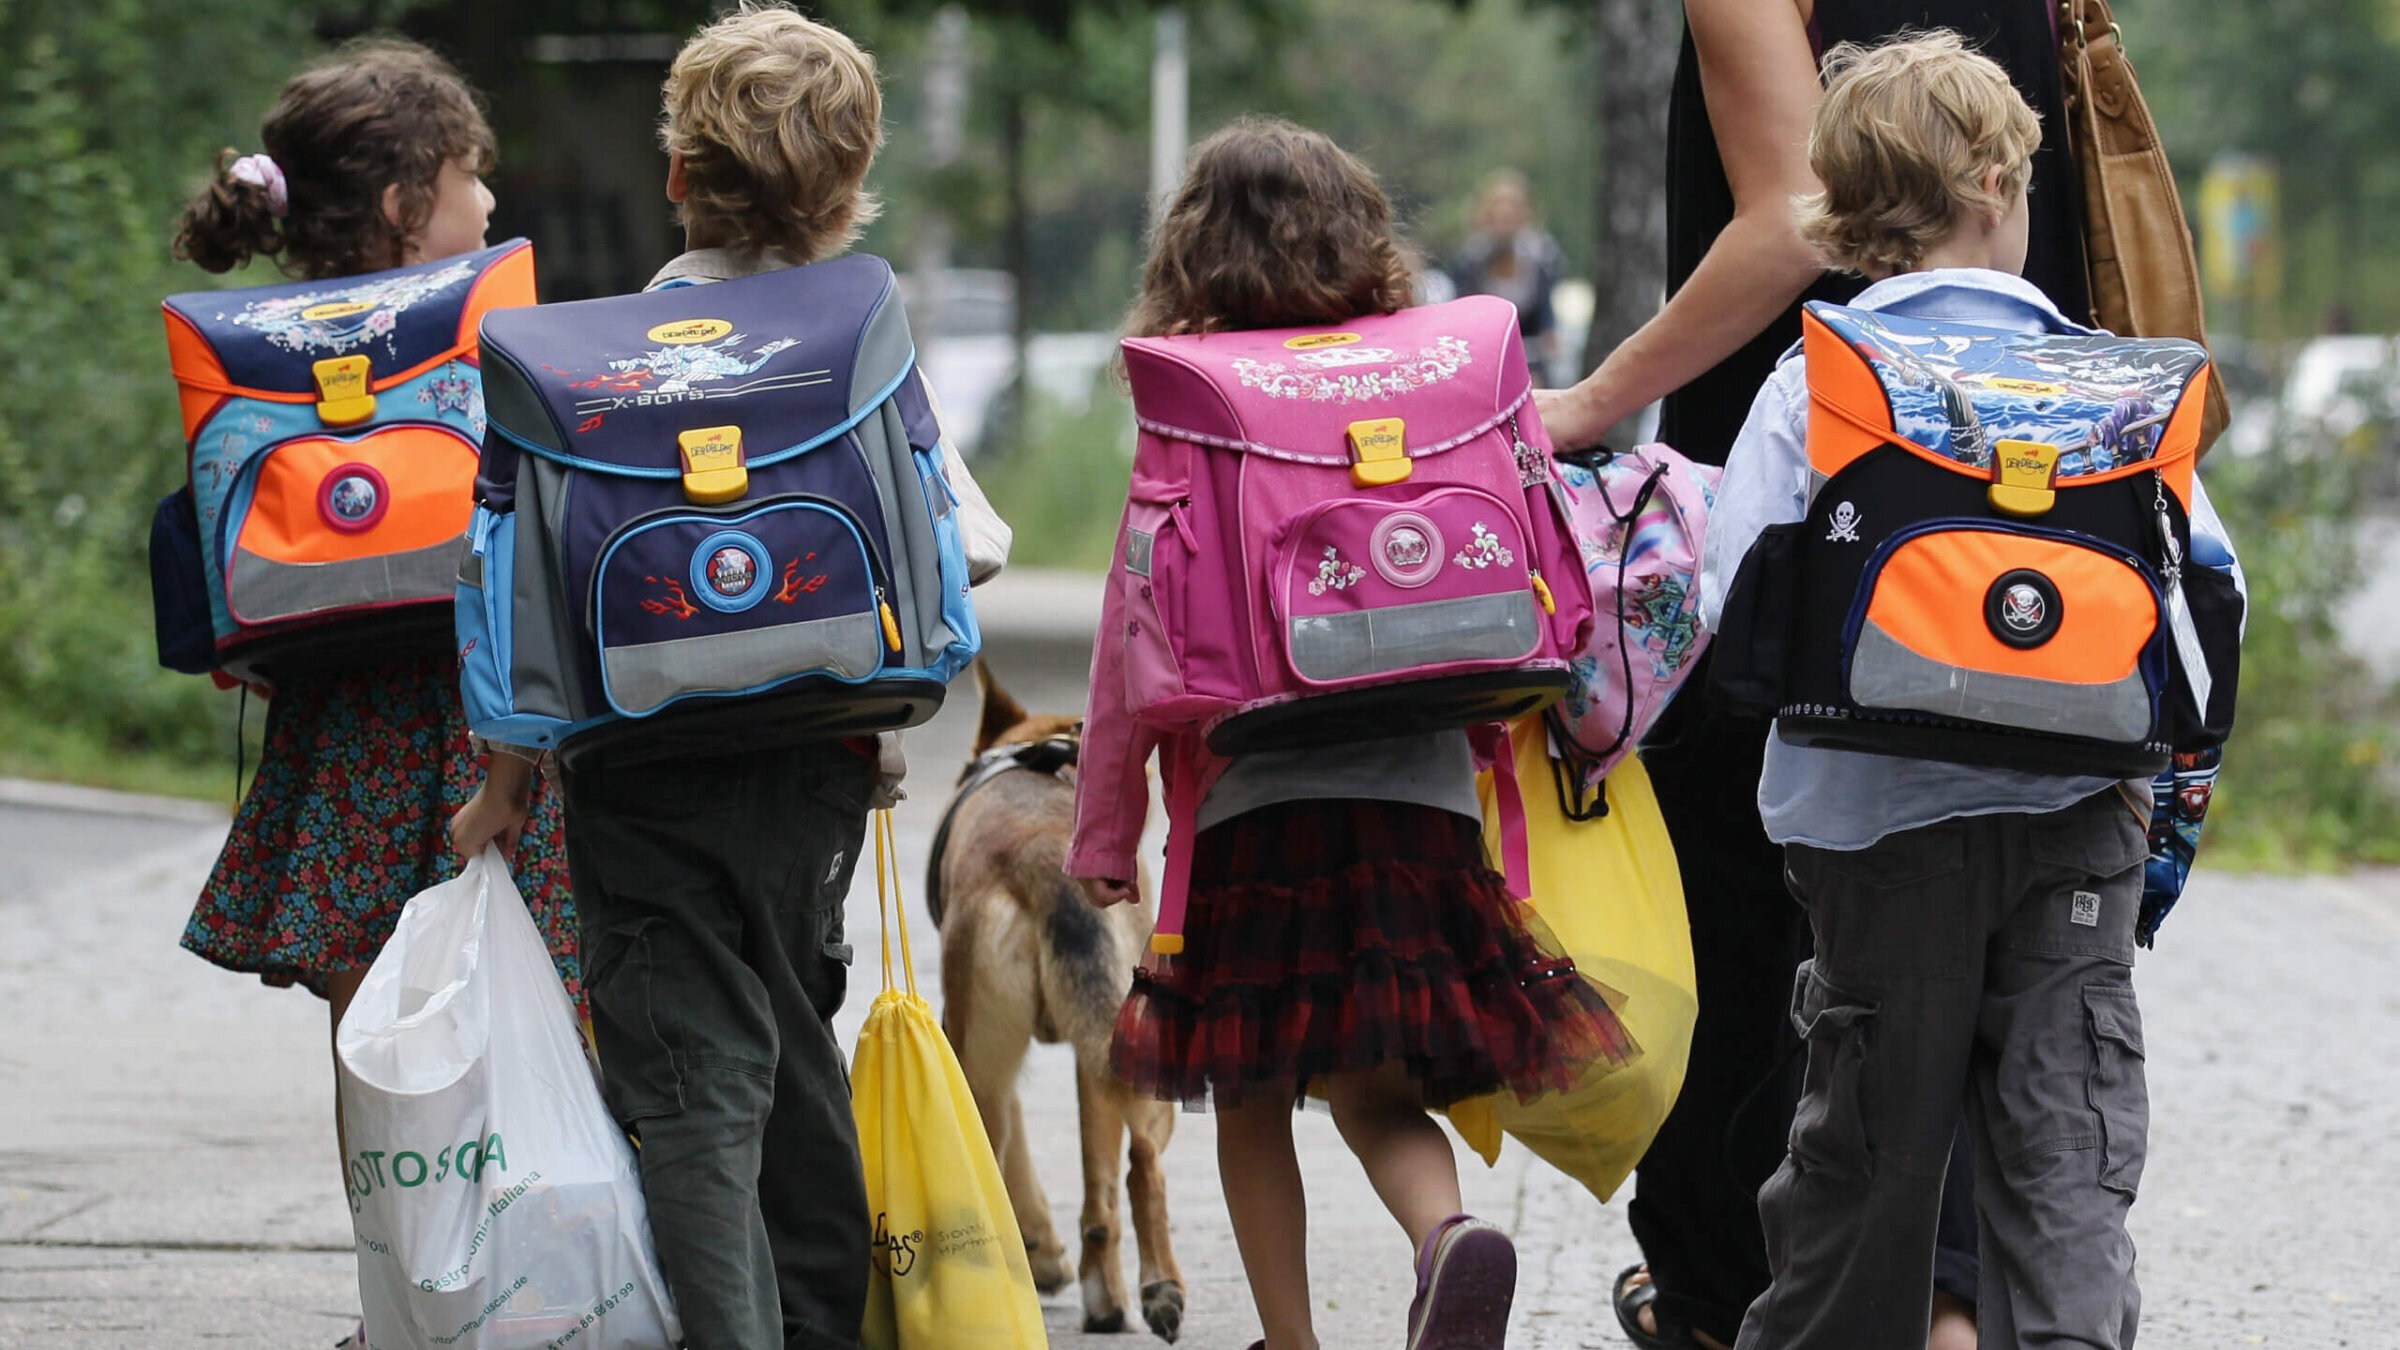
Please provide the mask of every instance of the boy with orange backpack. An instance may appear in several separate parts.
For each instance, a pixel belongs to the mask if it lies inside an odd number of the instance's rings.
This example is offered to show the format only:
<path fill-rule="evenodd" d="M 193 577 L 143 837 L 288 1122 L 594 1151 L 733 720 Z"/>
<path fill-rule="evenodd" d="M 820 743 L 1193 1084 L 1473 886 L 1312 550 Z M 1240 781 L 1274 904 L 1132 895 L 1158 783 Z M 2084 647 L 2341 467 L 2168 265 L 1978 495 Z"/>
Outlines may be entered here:
<path fill-rule="evenodd" d="M 1717 693 L 1776 718 L 1758 801 L 1816 937 L 1792 998 L 1809 1063 L 1788 1157 L 1759 1197 L 1774 1281 L 1743 1322 L 1741 1350 L 1899 1350 L 1925 1343 L 1939 1197 L 1963 1098 L 1974 1152 L 1983 1254 L 1978 1323 L 1985 1344 L 2131 1345 L 2139 1312 L 2125 1219 L 2141 1175 L 2148 1113 L 2132 968 L 2153 779 L 2173 753 L 2221 744 L 2231 720 L 2243 600 L 2230 549 L 2194 472 L 2208 361 L 2196 343 L 2116 339 L 2073 324 L 2019 275 L 2027 245 L 2026 180 L 2039 125 L 1999 67 L 1940 31 L 1876 48 L 1836 47 L 1808 149 L 1823 192 L 1800 200 L 1804 232 L 1831 264 L 1875 279 L 1850 307 L 1809 306 L 1803 343 L 1762 390 L 1728 461 L 1705 550 L 1703 615 L 1717 632 Z"/>

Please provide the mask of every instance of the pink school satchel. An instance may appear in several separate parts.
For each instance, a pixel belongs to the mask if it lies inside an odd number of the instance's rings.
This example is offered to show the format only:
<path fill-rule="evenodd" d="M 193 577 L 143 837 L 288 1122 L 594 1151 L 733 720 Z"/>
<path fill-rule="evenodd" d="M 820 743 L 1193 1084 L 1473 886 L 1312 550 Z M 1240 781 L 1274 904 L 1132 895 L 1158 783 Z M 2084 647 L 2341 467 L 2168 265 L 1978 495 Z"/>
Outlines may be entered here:
<path fill-rule="evenodd" d="M 1140 431 L 1116 584 L 1122 587 L 1124 661 L 1126 706 L 1135 719 L 1166 735 L 1201 737 L 1214 755 L 1330 745 L 1431 730 L 1502 723 L 1554 704 L 1569 687 L 1568 657 L 1587 640 L 1595 611 L 1539 424 L 1514 309 L 1496 298 L 1474 297 L 1331 326 L 1126 340 L 1123 350 Z M 1171 850 L 1160 927 L 1162 951 L 1179 944 L 1183 856 L 1204 782 L 1167 782 Z"/>
<path fill-rule="evenodd" d="M 1582 555 L 1582 571 L 1598 616 L 1589 641 L 1572 656 L 1569 691 L 1548 713 L 1552 766 L 1562 812 L 1571 820 L 1593 820 L 1607 811 L 1601 783 L 1657 720 L 1689 674 L 1709 638 L 1701 626 L 1697 581 L 1709 514 L 1721 468 L 1692 462 L 1663 443 L 1616 453 L 1603 448 L 1561 456 L 1558 476 Z"/>

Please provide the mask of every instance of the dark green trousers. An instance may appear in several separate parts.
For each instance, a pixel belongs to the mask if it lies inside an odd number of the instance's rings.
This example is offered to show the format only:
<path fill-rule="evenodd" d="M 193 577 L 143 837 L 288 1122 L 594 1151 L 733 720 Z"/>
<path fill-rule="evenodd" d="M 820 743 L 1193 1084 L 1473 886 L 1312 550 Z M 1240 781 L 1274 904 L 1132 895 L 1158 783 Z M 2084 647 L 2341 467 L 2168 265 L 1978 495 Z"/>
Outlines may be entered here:
<path fill-rule="evenodd" d="M 604 1093 L 614 1115 L 635 1138 L 658 1261 L 675 1298 L 690 1350 L 796 1350 L 856 1346 L 866 1296 L 871 1228 L 842 1052 L 830 1027 L 848 982 L 843 905 L 865 835 L 871 764 L 839 745 L 713 759 L 589 767 L 566 777 L 567 840 Z"/>

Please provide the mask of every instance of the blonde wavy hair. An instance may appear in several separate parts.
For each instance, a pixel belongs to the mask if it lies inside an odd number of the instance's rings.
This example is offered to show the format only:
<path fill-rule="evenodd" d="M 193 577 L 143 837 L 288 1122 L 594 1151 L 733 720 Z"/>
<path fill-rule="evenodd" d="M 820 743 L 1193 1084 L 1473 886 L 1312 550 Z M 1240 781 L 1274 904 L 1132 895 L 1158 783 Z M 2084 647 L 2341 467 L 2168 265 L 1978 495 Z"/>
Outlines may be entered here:
<path fill-rule="evenodd" d="M 1809 163 L 1823 190 L 1794 198 L 1801 236 L 1831 269 L 1875 275 L 1910 271 L 1969 214 L 2008 211 L 2027 185 L 2040 134 L 2040 121 L 1996 62 L 1970 49 L 1957 32 L 1938 30 L 1908 33 L 1876 47 L 1844 42 L 1825 54 L 1825 90 L 1808 141 Z M 1985 189 L 1984 176 L 1996 164 L 2006 170 L 1997 193 Z"/>
<path fill-rule="evenodd" d="M 832 256 L 849 247 L 882 209 L 863 181 L 882 143 L 882 98 L 874 59 L 844 34 L 784 6 L 746 2 L 738 11 L 702 29 L 677 54 L 663 89 L 662 147 L 682 157 L 687 194 L 678 211 L 680 223 L 746 256 L 774 251 L 804 264 Z"/>

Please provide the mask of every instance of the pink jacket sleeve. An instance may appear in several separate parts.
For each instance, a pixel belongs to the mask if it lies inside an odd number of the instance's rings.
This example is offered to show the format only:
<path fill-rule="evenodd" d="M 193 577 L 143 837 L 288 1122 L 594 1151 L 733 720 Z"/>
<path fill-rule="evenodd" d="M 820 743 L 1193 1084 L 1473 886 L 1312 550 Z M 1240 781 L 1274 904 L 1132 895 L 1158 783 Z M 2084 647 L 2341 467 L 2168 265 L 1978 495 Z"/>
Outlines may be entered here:
<path fill-rule="evenodd" d="M 1124 624 L 1125 529 L 1122 523 L 1106 584 L 1101 619 L 1095 637 L 1088 704 L 1079 755 L 1073 841 L 1063 870 L 1075 877 L 1128 880 L 1136 876 L 1136 858 L 1149 807 L 1148 761 L 1159 743 L 1159 734 L 1134 720 L 1126 703 Z"/>

